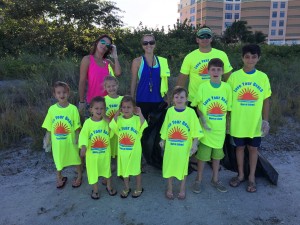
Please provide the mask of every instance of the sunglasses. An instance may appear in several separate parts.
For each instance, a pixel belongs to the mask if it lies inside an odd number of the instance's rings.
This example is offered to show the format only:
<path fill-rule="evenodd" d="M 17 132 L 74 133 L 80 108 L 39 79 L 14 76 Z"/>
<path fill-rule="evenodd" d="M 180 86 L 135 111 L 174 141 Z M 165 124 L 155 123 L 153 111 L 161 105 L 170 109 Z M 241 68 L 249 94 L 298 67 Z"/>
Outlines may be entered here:
<path fill-rule="evenodd" d="M 111 48 L 111 44 L 109 44 L 104 40 L 103 39 L 99 41 L 100 44 L 101 42 L 101 44 L 106 46 L 107 48 Z"/>
<path fill-rule="evenodd" d="M 212 37 L 209 35 L 202 35 L 197 37 L 200 39 L 210 39 Z"/>
<path fill-rule="evenodd" d="M 142 45 L 147 46 L 148 44 L 153 45 L 155 44 L 155 41 L 153 40 L 151 41 L 144 41 L 143 40 Z"/>

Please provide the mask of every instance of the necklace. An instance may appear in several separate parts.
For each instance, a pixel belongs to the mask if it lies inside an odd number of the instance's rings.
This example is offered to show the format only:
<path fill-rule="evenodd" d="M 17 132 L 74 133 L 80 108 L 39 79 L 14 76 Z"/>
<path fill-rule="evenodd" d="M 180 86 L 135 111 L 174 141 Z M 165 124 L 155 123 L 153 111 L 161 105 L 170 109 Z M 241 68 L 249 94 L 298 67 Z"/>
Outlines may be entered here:
<path fill-rule="evenodd" d="M 149 91 L 152 92 L 153 86 L 152 72 L 154 63 L 155 56 L 153 55 L 151 67 L 149 66 L 148 65 L 149 75 Z"/>

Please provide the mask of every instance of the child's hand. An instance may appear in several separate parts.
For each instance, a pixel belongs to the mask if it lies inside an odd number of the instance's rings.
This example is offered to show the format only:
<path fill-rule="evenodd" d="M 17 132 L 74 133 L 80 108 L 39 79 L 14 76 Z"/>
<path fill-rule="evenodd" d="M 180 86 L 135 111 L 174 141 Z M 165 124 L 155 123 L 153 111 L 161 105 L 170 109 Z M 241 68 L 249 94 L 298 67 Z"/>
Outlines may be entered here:
<path fill-rule="evenodd" d="M 211 128 L 208 127 L 206 121 L 203 117 L 200 117 L 200 122 L 203 128 L 208 131 L 211 131 Z"/>
<path fill-rule="evenodd" d="M 135 114 L 140 116 L 142 114 L 141 109 L 140 107 L 135 107 Z"/>
<path fill-rule="evenodd" d="M 192 147 L 190 151 L 190 156 L 191 156 L 197 152 L 198 148 L 198 139 L 194 138 L 196 139 L 193 139 L 193 142 Z"/>
<path fill-rule="evenodd" d="M 51 136 L 50 132 L 46 132 L 46 133 L 43 139 L 43 148 L 45 151 L 46 152 L 51 152 Z"/>
<path fill-rule="evenodd" d="M 262 120 L 262 125 L 261 129 L 262 133 L 262 137 L 264 137 L 268 134 L 270 129 L 269 122 L 265 120 Z"/>
<path fill-rule="evenodd" d="M 84 146 L 82 146 L 80 153 L 80 154 L 81 157 L 85 157 L 86 153 L 86 147 Z"/>
<path fill-rule="evenodd" d="M 160 140 L 159 145 L 161 148 L 161 155 L 163 158 L 164 154 L 165 140 Z"/>
<path fill-rule="evenodd" d="M 84 114 L 86 107 L 86 102 L 79 102 L 78 105 L 79 112 L 81 115 L 85 115 Z"/>

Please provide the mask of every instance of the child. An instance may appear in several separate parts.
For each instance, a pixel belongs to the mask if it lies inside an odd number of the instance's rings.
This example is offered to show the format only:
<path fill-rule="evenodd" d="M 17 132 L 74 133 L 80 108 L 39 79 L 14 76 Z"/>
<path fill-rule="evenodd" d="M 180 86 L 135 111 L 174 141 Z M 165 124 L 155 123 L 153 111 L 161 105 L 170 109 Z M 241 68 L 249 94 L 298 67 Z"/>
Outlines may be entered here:
<path fill-rule="evenodd" d="M 168 109 L 165 119 L 160 132 L 161 138 L 160 145 L 162 149 L 165 149 L 163 160 L 163 177 L 168 179 L 168 184 L 166 194 L 167 199 L 174 199 L 173 190 L 173 177 L 175 177 L 179 180 L 181 180 L 180 191 L 178 195 L 178 199 L 185 199 L 186 194 L 185 189 L 186 176 L 188 171 L 188 166 L 189 158 L 197 149 L 198 139 L 202 137 L 203 133 L 199 123 L 198 119 L 194 110 L 186 106 L 187 100 L 187 90 L 181 87 L 176 87 L 173 92 L 172 97 L 174 106 Z"/>
<path fill-rule="evenodd" d="M 236 155 L 238 167 L 238 176 L 231 179 L 230 184 L 233 188 L 239 186 L 245 179 L 243 168 L 244 168 L 244 150 L 246 145 L 249 152 L 249 157 L 250 171 L 248 179 L 248 185 L 246 190 L 251 193 L 256 192 L 255 173 L 258 156 L 258 148 L 261 142 L 261 136 L 265 136 L 269 131 L 269 124 L 268 120 L 269 108 L 269 98 L 271 95 L 271 90 L 268 76 L 264 73 L 256 69 L 255 67 L 261 56 L 261 51 L 259 46 L 254 44 L 247 45 L 242 48 L 242 54 L 243 68 L 233 73 L 229 78 L 228 83 L 232 89 L 233 97 L 230 127 L 230 133 L 236 146 Z"/>
<path fill-rule="evenodd" d="M 109 119 L 111 121 L 114 117 L 115 113 L 117 112 L 120 107 L 120 103 L 123 97 L 124 96 L 120 96 L 117 94 L 119 82 L 118 81 L 114 76 L 107 76 L 104 80 L 104 87 L 108 94 L 103 98 L 105 98 L 106 106 L 106 115 Z M 115 134 L 111 139 L 110 141 L 111 145 L 111 157 L 114 158 L 117 156 L 118 140 L 117 136 Z"/>
<path fill-rule="evenodd" d="M 76 107 L 68 102 L 68 98 L 70 93 L 70 89 L 67 83 L 57 81 L 53 87 L 53 94 L 58 102 L 50 107 L 47 114 L 45 119 L 42 125 L 43 128 L 47 129 L 48 136 L 49 138 L 51 134 L 52 149 L 54 161 L 57 171 L 57 185 L 56 187 L 60 189 L 64 187 L 67 181 L 67 177 L 62 176 L 62 168 L 72 165 L 76 165 L 77 174 L 77 178 L 73 182 L 72 187 L 76 188 L 80 187 L 82 182 L 81 161 L 79 155 L 78 146 L 77 146 L 79 130 L 81 126 L 80 122 L 79 113 Z M 51 141 L 49 139 L 45 141 L 48 143 Z"/>
<path fill-rule="evenodd" d="M 118 137 L 118 167 L 117 172 L 118 176 L 122 176 L 124 179 L 124 183 L 125 187 L 121 193 L 120 198 L 127 198 L 131 190 L 129 186 L 129 176 L 136 176 L 136 189 L 131 196 L 134 198 L 140 197 L 143 191 L 141 180 L 141 157 L 142 153 L 141 144 L 141 139 L 143 131 L 148 125 L 143 116 L 139 107 L 135 107 L 135 102 L 131 96 L 124 96 L 121 102 L 120 107 L 120 112 L 118 110 L 110 124 L 111 129 L 113 130 Z M 121 111 L 122 115 L 119 115 Z M 134 115 L 134 111 L 136 115 Z"/>
<path fill-rule="evenodd" d="M 210 81 L 205 82 L 200 85 L 197 93 L 191 105 L 197 107 L 197 111 L 200 116 L 200 121 L 204 130 L 204 138 L 200 139 L 200 144 L 196 155 L 198 167 L 196 179 L 193 186 L 193 193 L 200 193 L 202 185 L 201 183 L 205 162 L 212 160 L 213 173 L 212 174 L 211 185 L 221 192 L 227 192 L 226 187 L 219 180 L 218 176 L 220 161 L 224 156 L 223 148 L 226 132 L 226 119 L 227 111 L 231 111 L 232 99 L 231 87 L 226 83 L 221 81 L 221 76 L 223 73 L 224 64 L 222 60 L 218 58 L 212 58 L 208 64 L 208 73 L 210 76 Z"/>
<path fill-rule="evenodd" d="M 110 140 L 109 121 L 105 114 L 105 109 L 106 107 L 104 98 L 99 96 L 92 99 L 90 103 L 90 108 L 91 118 L 86 120 L 80 133 L 79 140 L 79 145 L 81 148 L 81 156 L 86 156 L 86 164 L 88 179 L 89 184 L 93 187 L 91 198 L 96 200 L 100 198 L 98 190 L 98 180 L 99 176 L 105 177 L 107 181 L 107 185 L 106 189 L 109 195 L 113 196 L 117 194 L 117 191 L 112 188 L 111 181 L 111 170 L 110 165 L 111 159 L 110 144 Z"/>

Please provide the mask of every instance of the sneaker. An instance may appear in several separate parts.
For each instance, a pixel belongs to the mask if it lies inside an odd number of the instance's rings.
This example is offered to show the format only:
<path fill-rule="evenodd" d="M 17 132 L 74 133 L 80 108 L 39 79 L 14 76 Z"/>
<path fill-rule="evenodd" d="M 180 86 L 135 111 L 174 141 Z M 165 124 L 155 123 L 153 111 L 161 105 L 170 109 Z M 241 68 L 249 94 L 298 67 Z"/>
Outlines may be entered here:
<path fill-rule="evenodd" d="M 212 179 L 211 184 L 211 185 L 217 189 L 218 191 L 223 192 L 227 192 L 227 188 L 223 185 L 221 181 L 214 182 Z"/>
<path fill-rule="evenodd" d="M 192 190 L 193 192 L 198 194 L 201 193 L 202 189 L 202 182 L 200 181 L 195 181 L 192 188 L 194 189 Z"/>

